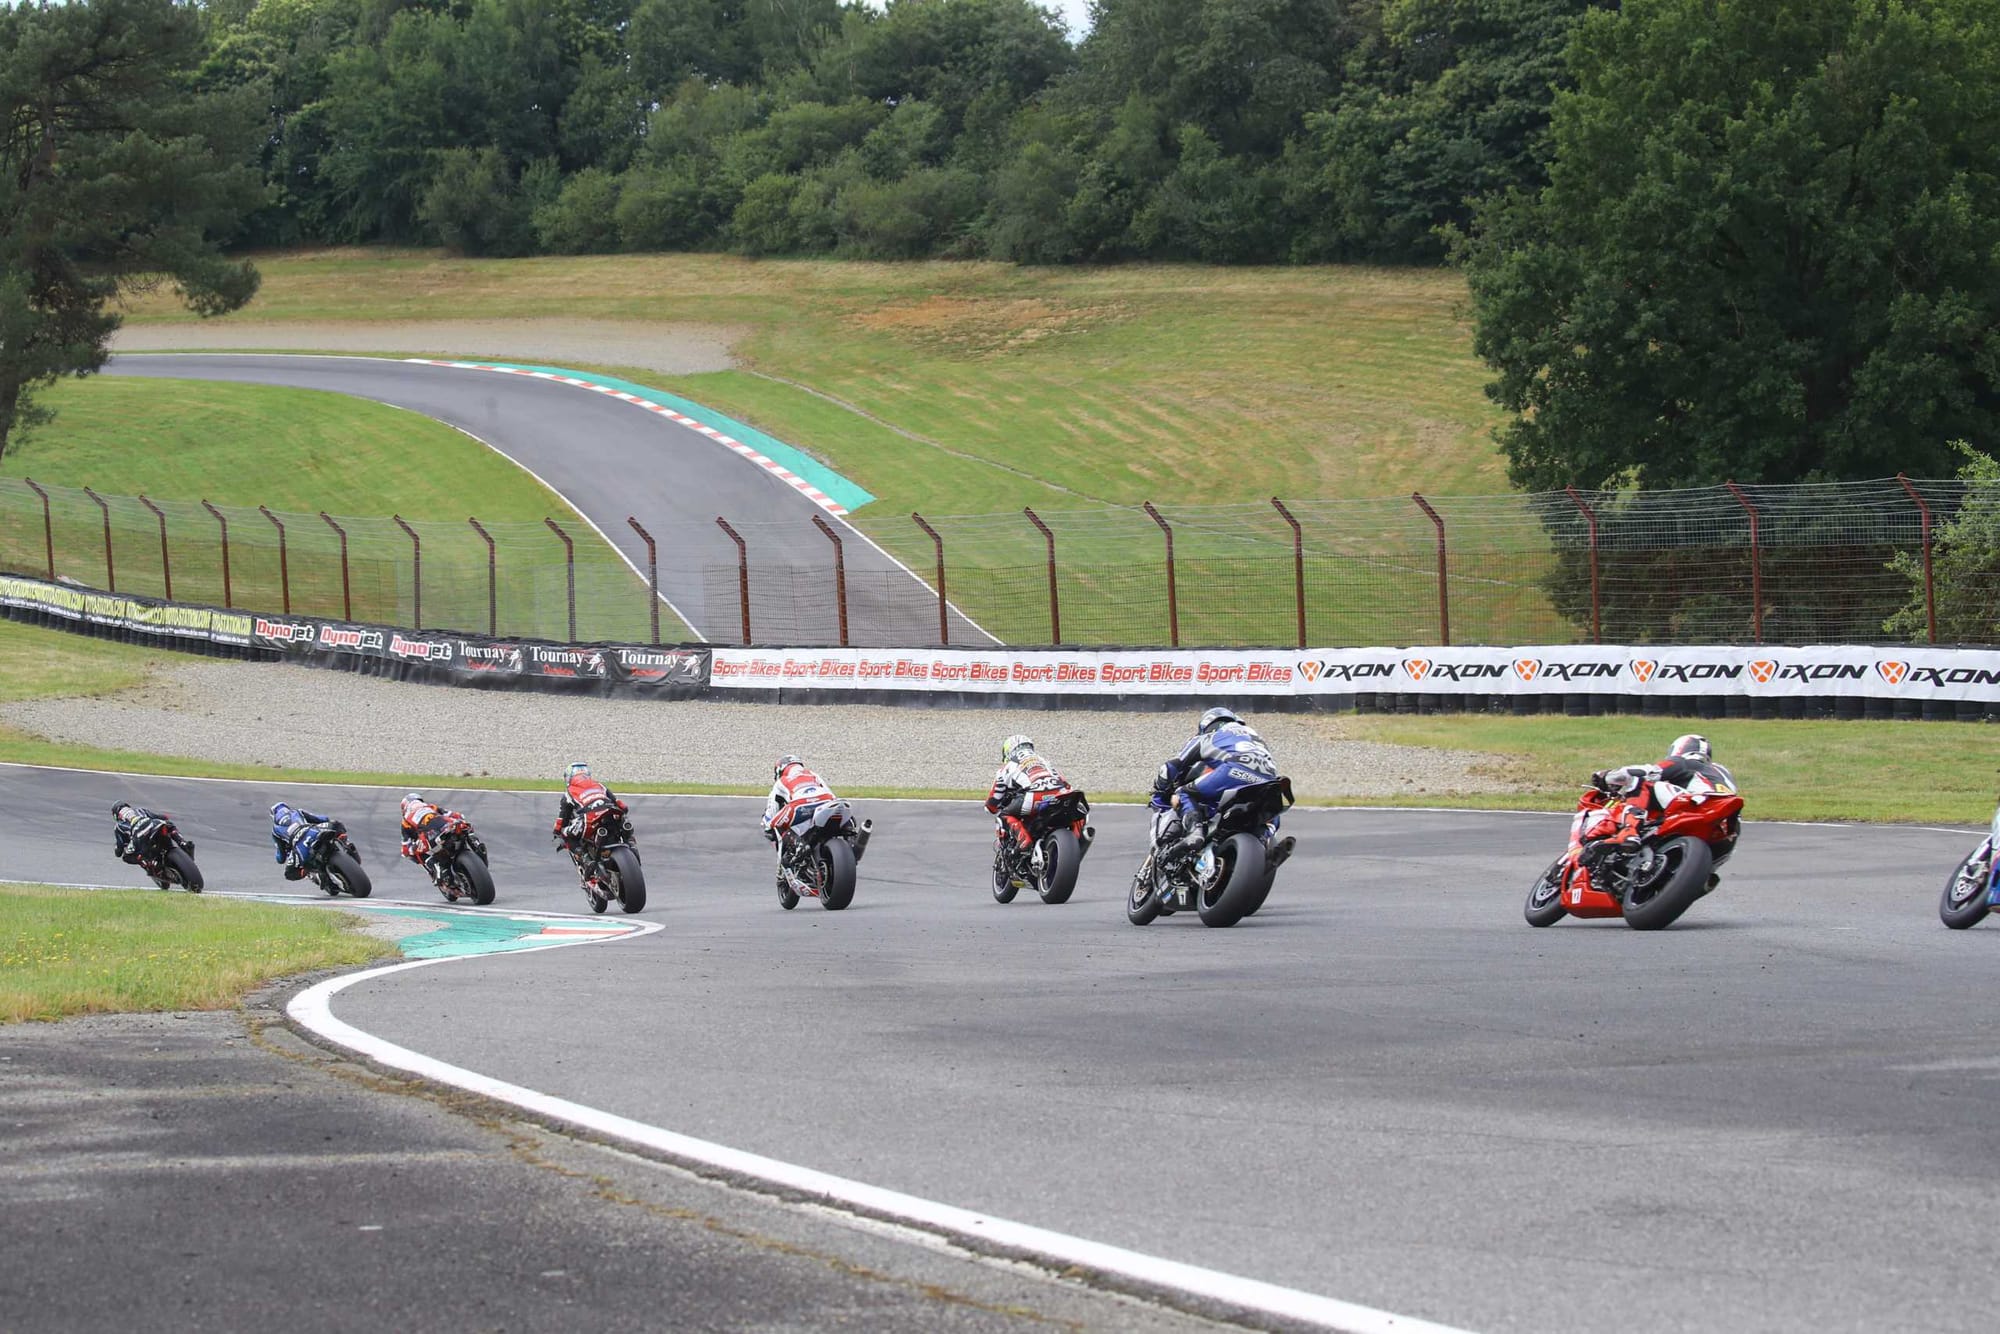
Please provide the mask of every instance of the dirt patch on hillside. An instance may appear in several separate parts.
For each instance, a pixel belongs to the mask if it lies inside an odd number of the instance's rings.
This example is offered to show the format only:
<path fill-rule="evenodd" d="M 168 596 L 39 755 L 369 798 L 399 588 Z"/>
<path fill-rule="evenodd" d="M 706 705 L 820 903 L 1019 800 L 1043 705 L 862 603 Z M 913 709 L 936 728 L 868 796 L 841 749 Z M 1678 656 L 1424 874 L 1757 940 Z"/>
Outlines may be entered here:
<path fill-rule="evenodd" d="M 737 363 L 730 349 L 748 331 L 730 326 L 595 320 L 478 320 L 331 322 L 250 322 L 231 319 L 193 323 L 127 325 L 112 338 L 113 352 L 176 351 L 303 351 L 443 356 L 566 365 L 626 366 L 672 374 L 694 374 L 734 369 Z"/>
<path fill-rule="evenodd" d="M 977 354 L 1019 350 L 1053 337 L 1089 331 L 1121 320 L 1126 312 L 1118 305 L 1074 305 L 1033 298 L 983 299 L 935 296 L 916 301 L 889 305 L 852 317 L 851 323 L 870 331 L 887 333 L 946 351 Z"/>

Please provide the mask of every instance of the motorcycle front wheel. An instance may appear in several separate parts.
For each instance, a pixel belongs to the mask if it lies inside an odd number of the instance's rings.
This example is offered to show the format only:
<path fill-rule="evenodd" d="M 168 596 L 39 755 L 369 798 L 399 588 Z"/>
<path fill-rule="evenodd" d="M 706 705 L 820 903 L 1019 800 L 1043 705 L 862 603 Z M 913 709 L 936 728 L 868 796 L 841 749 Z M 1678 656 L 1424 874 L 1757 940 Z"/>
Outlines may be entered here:
<path fill-rule="evenodd" d="M 1154 921 L 1161 912 L 1156 877 L 1153 873 L 1155 855 L 1150 855 L 1135 874 L 1128 893 L 1127 910 L 1128 919 L 1134 926 L 1145 926 Z"/>
<path fill-rule="evenodd" d="M 1987 884 L 1991 860 L 1976 853 L 1960 864 L 1947 881 L 1939 907 L 1940 918 L 1947 927 L 1956 930 L 1967 929 L 1985 918 L 1989 912 Z"/>
<path fill-rule="evenodd" d="M 823 908 L 830 911 L 845 909 L 852 901 L 856 887 L 856 867 L 852 846 L 843 838 L 832 838 L 821 847 L 819 854 L 824 860 L 824 878 L 820 898 Z"/>
<path fill-rule="evenodd" d="M 324 885 L 329 895 L 336 896 L 343 891 L 356 898 L 366 898 L 372 894 L 372 885 L 367 874 L 354 859 L 343 850 L 336 848 L 328 855 Z"/>
<path fill-rule="evenodd" d="M 1566 856 L 1556 860 L 1531 887 L 1524 908 L 1524 917 L 1529 925 L 1539 928 L 1550 926 L 1568 914 L 1561 900 L 1562 872 L 1567 860 Z"/>
<path fill-rule="evenodd" d="M 643 909 L 647 900 L 645 880 L 637 858 L 632 849 L 620 846 L 610 849 L 606 859 L 622 910 L 627 914 L 635 914 Z"/>
<path fill-rule="evenodd" d="M 992 891 L 994 899 L 1001 904 L 1008 904 L 1015 898 L 1019 887 L 1014 882 L 1011 867 L 1011 861 L 1004 846 L 996 845 L 992 866 Z M 1008 837 L 1003 833 L 1002 838 Z"/>
<path fill-rule="evenodd" d="M 1064 828 L 1056 831 L 1043 841 L 1045 856 L 1038 891 L 1044 904 L 1059 905 L 1067 902 L 1072 895 L 1080 867 L 1081 852 L 1074 830 Z"/>

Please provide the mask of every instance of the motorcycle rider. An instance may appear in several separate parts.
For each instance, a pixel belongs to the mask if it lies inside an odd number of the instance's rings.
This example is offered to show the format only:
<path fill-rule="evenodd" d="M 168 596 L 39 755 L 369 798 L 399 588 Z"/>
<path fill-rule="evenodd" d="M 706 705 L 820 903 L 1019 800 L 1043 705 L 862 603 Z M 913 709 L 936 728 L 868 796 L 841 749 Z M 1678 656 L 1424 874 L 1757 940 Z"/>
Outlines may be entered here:
<path fill-rule="evenodd" d="M 1674 739 L 1665 758 L 1656 763 L 1628 765 L 1592 773 L 1591 785 L 1607 799 L 1599 812 L 1585 825 L 1579 863 L 1587 870 L 1593 868 L 1616 847 L 1628 845 L 1640 837 L 1646 820 L 1656 814 L 1655 783 L 1663 782 L 1685 788 L 1697 776 L 1731 789 L 1735 788 L 1732 774 L 1714 761 L 1709 739 L 1697 734 L 1686 734 Z"/>
<path fill-rule="evenodd" d="M 1224 791 L 1248 781 L 1276 778 L 1278 770 L 1264 740 L 1229 708 L 1219 707 L 1207 710 L 1200 718 L 1196 733 L 1177 755 L 1162 764 L 1153 785 L 1149 806 L 1153 814 L 1154 853 L 1164 865 L 1190 857 L 1200 844 L 1201 834 L 1191 828 L 1213 813 L 1214 801 Z M 1221 781 L 1212 784 L 1206 780 L 1219 776 Z"/>
<path fill-rule="evenodd" d="M 787 888 L 784 867 L 784 842 L 794 821 L 802 815 L 808 816 L 821 805 L 836 800 L 835 794 L 798 756 L 788 754 L 777 760 L 773 769 L 773 784 L 768 796 L 762 822 L 763 835 L 778 850 L 779 862 L 775 877 L 779 888 Z"/>
<path fill-rule="evenodd" d="M 315 824 L 330 823 L 335 833 L 344 835 L 347 831 L 342 823 L 280 801 L 271 806 L 272 836 L 275 847 L 274 860 L 282 865 L 284 878 L 295 881 L 304 878 L 305 871 L 296 849 L 297 837 Z"/>
<path fill-rule="evenodd" d="M 464 818 L 455 812 L 447 812 L 415 792 L 410 792 L 403 797 L 401 804 L 401 854 L 423 868 L 434 882 L 439 881 L 439 867 L 435 864 L 441 851 L 437 840 L 448 817 Z"/>
<path fill-rule="evenodd" d="M 1001 763 L 984 803 L 986 810 L 1000 819 L 1019 847 L 1026 849 L 1034 842 L 1025 820 L 1045 794 L 1067 790 L 1069 785 L 1037 751 L 1033 739 L 1023 734 L 1008 736 L 1001 746 Z"/>
<path fill-rule="evenodd" d="M 593 776 L 588 763 L 574 762 L 565 768 L 565 791 L 560 799 L 552 834 L 554 841 L 574 856 L 585 828 L 585 817 L 588 812 L 608 806 L 623 816 L 629 813 L 627 805 Z M 636 850 L 636 838 L 627 830 L 626 841 Z"/>
<path fill-rule="evenodd" d="M 138 864 L 140 859 L 134 840 L 137 825 L 145 820 L 161 818 L 153 813 L 121 799 L 112 806 L 114 821 L 114 855 L 129 864 Z"/>

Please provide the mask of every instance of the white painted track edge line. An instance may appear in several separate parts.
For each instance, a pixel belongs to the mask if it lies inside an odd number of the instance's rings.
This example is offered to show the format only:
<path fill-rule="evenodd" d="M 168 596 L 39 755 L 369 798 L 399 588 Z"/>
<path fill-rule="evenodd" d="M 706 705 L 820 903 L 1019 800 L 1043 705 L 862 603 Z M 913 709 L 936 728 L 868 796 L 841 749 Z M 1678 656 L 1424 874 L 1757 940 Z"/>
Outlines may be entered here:
<path fill-rule="evenodd" d="M 994 1247 L 1124 1278 L 1148 1287 L 1170 1290 L 1240 1309 L 1357 1334 L 1465 1334 L 1461 1330 L 1336 1299 L 1153 1256 L 932 1201 L 706 1141 L 473 1072 L 379 1038 L 332 1015 L 331 999 L 349 986 L 453 959 L 405 961 L 329 979 L 296 994 L 286 1006 L 288 1016 L 317 1036 L 387 1066 L 713 1170 L 969 1242 L 979 1248 Z M 561 948 L 595 941 L 573 941 L 538 948 Z M 517 950 L 498 957 L 508 957 L 537 951 Z"/>

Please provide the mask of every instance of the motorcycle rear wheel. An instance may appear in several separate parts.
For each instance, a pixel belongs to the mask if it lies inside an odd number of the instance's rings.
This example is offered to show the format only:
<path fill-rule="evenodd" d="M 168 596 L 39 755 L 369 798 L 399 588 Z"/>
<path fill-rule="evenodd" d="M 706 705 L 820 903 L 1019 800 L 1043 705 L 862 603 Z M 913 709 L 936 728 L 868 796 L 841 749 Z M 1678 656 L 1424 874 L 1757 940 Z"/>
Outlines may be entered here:
<path fill-rule="evenodd" d="M 372 884 L 367 874 L 354 859 L 343 850 L 336 848 L 328 855 L 326 873 L 327 884 L 338 887 L 328 889 L 329 895 L 336 895 L 343 891 L 356 898 L 366 898 L 372 894 Z"/>
<path fill-rule="evenodd" d="M 1266 859 L 1263 845 L 1251 834 L 1239 833 L 1230 836 L 1215 852 L 1224 865 L 1215 886 L 1197 896 L 1197 911 L 1204 925 L 1217 928 L 1234 926 L 1245 916 L 1253 898 L 1264 886 Z"/>
<path fill-rule="evenodd" d="M 489 870 L 485 862 L 469 849 L 460 853 L 456 860 L 457 869 L 470 893 L 471 901 L 477 906 L 488 906 L 494 901 L 496 890 Z"/>
<path fill-rule="evenodd" d="M 201 893 L 204 887 L 204 881 L 201 873 L 191 857 L 178 848 L 168 848 L 165 859 L 168 880 L 179 885 L 191 893 Z"/>
<path fill-rule="evenodd" d="M 623 846 L 609 849 L 606 860 L 622 911 L 627 914 L 635 914 L 643 909 L 648 899 L 644 877 L 637 858 L 631 849 Z"/>
<path fill-rule="evenodd" d="M 1644 887 L 1636 885 L 1627 891 L 1623 911 L 1625 922 L 1635 930 L 1660 930 L 1670 925 L 1704 894 L 1713 863 L 1712 853 L 1707 843 L 1691 835 L 1672 839 L 1659 847 L 1658 854 L 1668 862 L 1667 868 L 1653 877 Z"/>
<path fill-rule="evenodd" d="M 1566 856 L 1556 860 L 1531 887 L 1524 906 L 1524 918 L 1530 926 L 1541 928 L 1552 925 L 1568 914 L 1562 902 L 1561 889 L 1562 870 L 1567 860 Z"/>
<path fill-rule="evenodd" d="M 1067 902 L 1073 893 L 1080 867 L 1081 851 L 1074 830 L 1063 828 L 1056 831 L 1045 840 L 1047 851 L 1038 891 L 1044 904 L 1059 905 Z"/>
<path fill-rule="evenodd" d="M 1953 930 L 1964 930 L 1976 924 L 1987 916 L 1990 910 L 1986 889 L 1990 865 L 1989 860 L 1975 855 L 1960 863 L 1947 881 L 1940 901 L 1939 912 L 1942 923 Z"/>
<path fill-rule="evenodd" d="M 844 838 L 832 838 L 821 847 L 819 854 L 824 860 L 824 878 L 820 897 L 823 908 L 830 911 L 845 909 L 852 901 L 856 887 L 856 866 L 852 847 Z"/>

